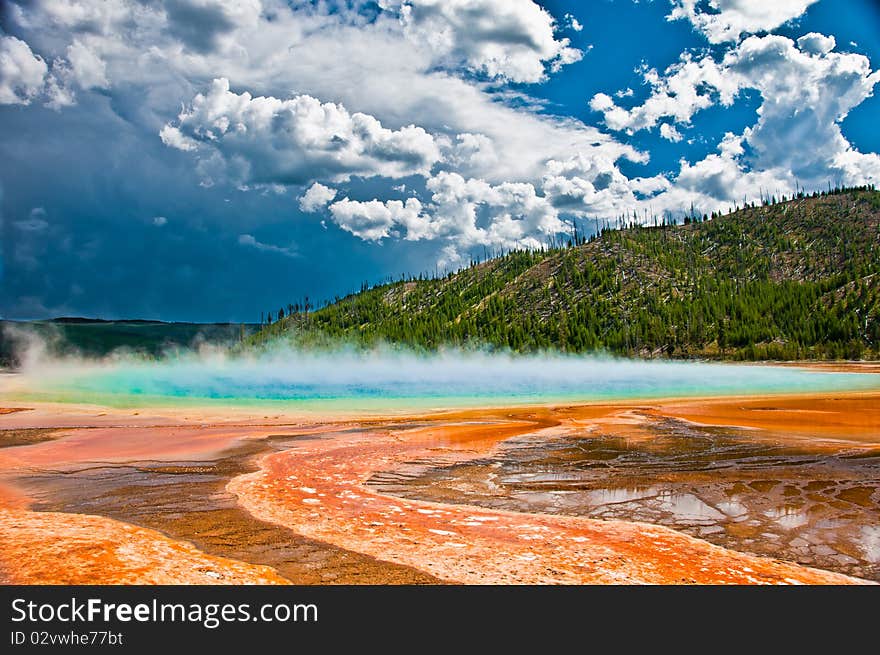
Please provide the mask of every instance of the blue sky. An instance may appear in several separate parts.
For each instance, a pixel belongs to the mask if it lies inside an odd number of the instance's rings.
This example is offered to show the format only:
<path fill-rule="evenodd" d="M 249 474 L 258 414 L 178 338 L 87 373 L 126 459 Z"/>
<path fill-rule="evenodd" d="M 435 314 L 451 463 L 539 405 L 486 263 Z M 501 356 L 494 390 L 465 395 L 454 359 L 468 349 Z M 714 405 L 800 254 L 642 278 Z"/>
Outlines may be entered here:
<path fill-rule="evenodd" d="M 603 0 L 535 3 L 530 0 L 383 0 L 379 2 L 308 2 L 296 0 L 65 0 L 0 3 L 0 317 L 37 318 L 62 315 L 244 322 L 307 295 L 318 302 L 400 274 L 453 269 L 484 253 L 544 244 L 576 222 L 657 215 L 724 209 L 745 198 L 841 184 L 880 183 L 880 101 L 873 93 L 880 77 L 880 9 L 872 0 Z"/>

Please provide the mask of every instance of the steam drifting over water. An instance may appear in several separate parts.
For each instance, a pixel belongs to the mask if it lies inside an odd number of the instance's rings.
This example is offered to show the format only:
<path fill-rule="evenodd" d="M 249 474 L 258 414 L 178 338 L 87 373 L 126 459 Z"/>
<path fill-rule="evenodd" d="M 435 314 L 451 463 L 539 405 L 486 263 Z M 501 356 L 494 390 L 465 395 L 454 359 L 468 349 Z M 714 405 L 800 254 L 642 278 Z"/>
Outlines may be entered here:
<path fill-rule="evenodd" d="M 311 352 L 279 347 L 251 356 L 232 356 L 209 348 L 152 361 L 123 356 L 99 360 L 30 358 L 19 375 L 5 385 L 7 393 L 23 399 L 80 402 L 122 406 L 167 403 L 287 404 L 305 410 L 339 406 L 351 411 L 392 408 L 581 401 L 637 398 L 872 389 L 878 387 L 878 376 L 849 373 L 818 372 L 785 367 L 658 361 L 639 361 L 594 357 L 541 354 L 524 356 L 481 352 L 447 351 L 429 355 L 390 349 L 361 352 L 350 350 Z"/>

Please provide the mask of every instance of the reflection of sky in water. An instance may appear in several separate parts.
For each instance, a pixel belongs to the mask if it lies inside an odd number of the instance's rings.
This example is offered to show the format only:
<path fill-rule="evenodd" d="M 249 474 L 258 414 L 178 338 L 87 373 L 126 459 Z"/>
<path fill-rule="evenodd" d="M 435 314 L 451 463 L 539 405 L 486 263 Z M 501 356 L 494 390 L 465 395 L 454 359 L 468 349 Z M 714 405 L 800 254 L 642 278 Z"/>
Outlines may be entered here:
<path fill-rule="evenodd" d="M 739 517 L 745 515 L 748 511 L 747 507 L 740 502 L 735 498 L 730 499 L 732 500 L 719 502 L 717 506 L 718 509 L 730 517 Z"/>
<path fill-rule="evenodd" d="M 656 487 L 640 488 L 604 488 L 585 492 L 585 499 L 592 505 L 599 507 L 612 505 L 625 506 L 631 504 L 633 510 L 641 509 L 648 510 L 652 509 L 672 515 L 675 521 L 686 523 L 712 523 L 725 518 L 723 514 L 691 493 L 678 493 Z"/>
<path fill-rule="evenodd" d="M 590 504 L 599 506 L 603 505 L 624 503 L 656 496 L 658 492 L 655 488 L 643 489 L 607 488 L 585 492 L 585 497 Z"/>
<path fill-rule="evenodd" d="M 574 515 L 602 519 L 640 521 L 667 526 L 735 550 L 778 558 L 880 581 L 880 450 L 855 448 L 842 440 L 839 449 L 810 448 L 807 442 L 788 445 L 775 439 L 754 439 L 751 432 L 681 423 L 673 420 L 643 423 L 643 437 L 626 439 L 600 425 L 596 430 L 579 430 L 545 439 L 537 436 L 512 441 L 486 460 L 449 466 L 442 464 L 402 487 L 400 478 L 373 481 L 380 490 L 410 498 L 445 501 L 453 494 L 463 502 L 506 510 Z"/>
<path fill-rule="evenodd" d="M 874 563 L 880 563 L 880 526 L 862 526 L 862 545 L 866 561 Z"/>
<path fill-rule="evenodd" d="M 781 507 L 772 509 L 766 512 L 766 515 L 782 527 L 789 530 L 803 526 L 807 524 L 809 519 L 805 511 L 801 509 L 792 507 Z"/>
<path fill-rule="evenodd" d="M 659 496 L 661 510 L 672 513 L 678 520 L 685 522 L 713 522 L 724 518 L 724 515 L 692 494 L 680 494 L 665 492 Z"/>
<path fill-rule="evenodd" d="M 530 402 L 671 396 L 719 395 L 877 388 L 880 377 L 867 375 L 817 372 L 781 367 L 671 362 L 646 362 L 558 356 L 521 356 L 451 353 L 427 356 L 395 352 L 356 354 L 351 353 L 315 354 L 286 351 L 251 359 L 187 356 L 156 362 L 64 362 L 34 367 L 24 374 L 24 393 L 39 394 L 58 400 L 111 402 L 130 404 L 159 399 L 208 399 L 245 401 L 282 401 L 308 405 L 337 401 L 358 401 L 362 405 L 387 405 L 395 399 L 411 405 L 424 401 L 457 405 L 490 400 Z"/>

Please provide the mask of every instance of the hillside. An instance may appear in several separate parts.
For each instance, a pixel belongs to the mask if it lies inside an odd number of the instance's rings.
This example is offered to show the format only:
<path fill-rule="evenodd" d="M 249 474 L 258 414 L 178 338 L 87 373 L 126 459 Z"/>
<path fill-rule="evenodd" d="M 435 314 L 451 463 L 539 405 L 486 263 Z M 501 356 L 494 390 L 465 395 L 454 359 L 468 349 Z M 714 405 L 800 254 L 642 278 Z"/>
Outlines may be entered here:
<path fill-rule="evenodd" d="M 514 252 L 438 279 L 401 281 L 363 290 L 305 316 L 299 312 L 265 328 L 262 337 L 284 333 L 297 339 L 320 334 L 368 344 L 380 340 L 429 348 L 445 345 L 488 345 L 522 351 L 549 349 L 578 352 L 604 351 L 620 355 L 744 359 L 879 358 L 880 342 L 880 193 L 872 189 L 845 190 L 746 208 L 727 214 L 677 225 L 606 230 L 598 237 L 576 246 L 542 252 Z"/>

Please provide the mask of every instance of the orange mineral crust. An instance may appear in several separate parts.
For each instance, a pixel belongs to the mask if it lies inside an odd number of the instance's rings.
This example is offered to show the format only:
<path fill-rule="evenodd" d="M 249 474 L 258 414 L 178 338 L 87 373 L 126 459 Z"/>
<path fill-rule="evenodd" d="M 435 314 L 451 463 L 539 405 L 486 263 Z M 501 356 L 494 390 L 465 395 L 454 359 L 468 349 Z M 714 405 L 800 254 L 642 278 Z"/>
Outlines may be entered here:
<path fill-rule="evenodd" d="M 7 584 L 287 584 L 286 580 L 277 575 L 271 568 L 210 556 L 185 543 L 168 539 L 159 533 L 102 517 L 5 509 L 0 509 L 0 582 Z"/>
<path fill-rule="evenodd" d="M 749 428 L 772 433 L 794 440 L 807 438 L 815 445 L 818 439 L 828 439 L 834 442 L 847 441 L 857 444 L 880 445 L 880 399 L 874 393 L 825 396 L 758 398 L 668 402 L 658 408 L 658 415 L 678 418 L 705 425 L 726 426 Z"/>
<path fill-rule="evenodd" d="M 469 584 L 624 583 L 694 583 L 725 584 L 786 583 L 845 584 L 859 581 L 842 575 L 730 551 L 663 527 L 637 523 L 505 512 L 400 499 L 370 491 L 363 483 L 376 471 L 389 469 L 419 458 L 443 456 L 448 461 L 475 457 L 486 446 L 488 435 L 530 433 L 543 428 L 552 434 L 551 422 L 534 414 L 533 421 L 437 427 L 407 431 L 381 431 L 338 435 L 331 440 L 312 441 L 297 448 L 263 457 L 258 471 L 232 479 L 227 487 L 251 513 L 263 520 L 283 524 L 306 536 L 426 571 L 446 581 Z M 607 408 L 600 415 L 614 412 Z"/>
<path fill-rule="evenodd" d="M 61 429 L 56 433 L 64 437 L 42 443 L 40 447 L 8 448 L 0 450 L 0 470 L 30 467 L 49 467 L 64 468 L 73 465 L 91 462 L 120 462 L 146 460 L 189 460 L 212 456 L 243 439 L 256 439 L 263 438 L 278 430 L 270 427 L 162 426 L 139 426 L 135 427 L 104 427 L 84 429 Z"/>
<path fill-rule="evenodd" d="M 0 458 L 0 576 L 5 582 L 98 584 L 133 583 L 293 583 L 331 579 L 309 569 L 331 562 L 352 581 L 442 581 L 458 583 L 788 583 L 843 584 L 865 582 L 845 575 L 734 551 L 659 525 L 620 520 L 494 510 L 465 504 L 466 496 L 449 498 L 454 504 L 398 497 L 366 483 L 375 474 L 391 476 L 425 467 L 452 465 L 489 457 L 508 439 L 527 437 L 545 443 L 574 434 L 650 441 L 653 426 L 668 420 L 741 428 L 741 438 L 796 444 L 818 450 L 874 453 L 880 446 L 880 393 L 850 393 L 740 398 L 636 401 L 551 407 L 487 408 L 391 417 L 306 417 L 293 414 L 266 416 L 236 408 L 121 411 L 92 406 L 40 405 L 0 416 L 0 429 L 6 431 Z M 99 468 L 105 474 L 142 468 L 168 491 L 157 496 L 167 503 L 181 472 L 193 475 L 231 456 L 239 464 L 216 467 L 217 486 L 193 486 L 173 502 L 176 518 L 151 517 L 150 501 L 139 496 L 136 486 L 103 490 L 104 500 L 88 498 L 85 504 L 64 505 L 63 481 Z M 223 550 L 225 523 L 217 523 L 204 538 L 204 502 L 224 490 L 227 501 L 251 514 L 254 524 L 238 516 L 232 525 L 234 549 Z M 307 539 L 314 562 L 280 569 L 265 557 L 278 539 Z M 235 516 L 232 508 L 214 507 L 212 516 Z M 328 554 L 319 550 L 318 543 L 337 549 Z M 203 488 L 210 498 L 189 496 Z M 262 538 L 248 538 L 251 529 L 261 532 Z M 121 499 L 110 507 L 99 503 Z"/>

